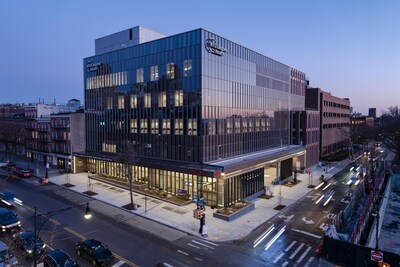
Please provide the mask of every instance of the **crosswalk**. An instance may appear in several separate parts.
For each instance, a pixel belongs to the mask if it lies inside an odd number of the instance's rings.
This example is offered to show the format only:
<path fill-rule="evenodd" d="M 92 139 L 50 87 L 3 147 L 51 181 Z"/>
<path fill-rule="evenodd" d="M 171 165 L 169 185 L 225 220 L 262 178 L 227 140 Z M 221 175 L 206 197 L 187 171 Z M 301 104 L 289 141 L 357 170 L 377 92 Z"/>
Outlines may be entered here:
<path fill-rule="evenodd" d="M 219 244 L 206 240 L 199 240 L 201 239 L 196 240 L 192 239 L 187 243 L 186 244 L 188 247 L 211 253 L 217 248 L 219 247 Z M 186 256 L 200 263 L 201 263 L 205 260 L 197 255 L 199 255 L 199 253 L 195 252 L 187 251 L 183 249 L 178 249 L 177 252 L 178 253 L 182 255 Z M 173 263 L 169 262 L 164 262 L 163 265 L 164 266 L 174 267 L 175 265 Z"/>
<path fill-rule="evenodd" d="M 314 266 L 318 260 L 312 255 L 312 247 L 307 244 L 298 242 L 297 241 L 293 241 L 285 247 L 275 258 L 273 258 L 272 262 L 275 266 L 279 266 L 283 267 L 288 266 L 305 266 L 303 267 Z"/>

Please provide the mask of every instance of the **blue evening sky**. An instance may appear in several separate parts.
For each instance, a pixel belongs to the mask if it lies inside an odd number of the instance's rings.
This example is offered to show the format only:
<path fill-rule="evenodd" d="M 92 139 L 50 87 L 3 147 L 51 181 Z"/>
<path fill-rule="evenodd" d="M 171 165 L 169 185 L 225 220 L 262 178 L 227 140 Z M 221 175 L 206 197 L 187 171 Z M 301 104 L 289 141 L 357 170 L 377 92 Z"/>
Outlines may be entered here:
<path fill-rule="evenodd" d="M 76 1 L 16 0 L 5 0 L 0 2 L 0 103 L 32 103 L 44 99 L 45 103 L 55 101 L 64 103 L 73 98 L 83 100 L 83 58 L 94 55 L 94 39 L 138 25 L 146 27 L 167 35 L 171 35 L 198 28 L 204 28 L 306 73 L 311 86 L 319 87 L 339 97 L 349 98 L 355 110 L 367 115 L 368 107 L 376 107 L 379 114 L 390 106 L 398 105 L 400 97 L 400 1 L 340 0 L 280 0 L 272 1 L 266 0 L 182 1 L 178 0 L 162 1 L 154 0 L 150 1 L 118 0 L 107 1 L 95 0 Z"/>

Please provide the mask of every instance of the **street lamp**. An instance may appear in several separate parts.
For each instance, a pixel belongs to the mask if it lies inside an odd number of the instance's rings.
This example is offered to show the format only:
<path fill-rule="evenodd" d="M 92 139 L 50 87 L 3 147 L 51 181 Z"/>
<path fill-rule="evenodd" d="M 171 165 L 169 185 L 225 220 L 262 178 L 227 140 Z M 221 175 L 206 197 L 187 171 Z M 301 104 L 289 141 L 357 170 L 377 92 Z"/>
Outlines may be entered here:
<path fill-rule="evenodd" d="M 150 190 L 147 188 L 144 189 L 145 193 L 145 214 L 147 214 L 147 192 Z"/>
<path fill-rule="evenodd" d="M 63 208 L 58 210 L 52 211 L 45 213 L 39 213 L 37 212 L 37 208 L 35 205 L 34 210 L 34 237 L 33 235 L 34 240 L 33 257 L 34 263 L 34 267 L 37 267 L 37 240 L 39 237 L 40 231 L 43 226 L 49 219 L 55 215 L 69 210 L 73 208 L 80 207 L 86 205 L 85 216 L 84 214 L 85 219 L 90 219 L 91 217 L 91 212 L 89 207 L 89 203 L 87 202 L 88 203 L 79 204 L 72 206 Z M 37 218 L 42 216 L 43 220 L 39 226 L 38 227 Z"/>

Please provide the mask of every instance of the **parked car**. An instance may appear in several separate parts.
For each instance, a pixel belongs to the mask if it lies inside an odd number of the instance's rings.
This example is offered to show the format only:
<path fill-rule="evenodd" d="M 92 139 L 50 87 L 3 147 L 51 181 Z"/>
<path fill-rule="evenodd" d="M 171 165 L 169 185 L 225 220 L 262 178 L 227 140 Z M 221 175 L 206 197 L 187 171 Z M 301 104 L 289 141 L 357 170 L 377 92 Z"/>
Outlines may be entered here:
<path fill-rule="evenodd" d="M 0 266 L 9 267 L 16 266 L 20 266 L 18 263 L 18 261 L 14 256 L 7 245 L 1 241 L 0 242 Z"/>
<path fill-rule="evenodd" d="M 5 204 L 7 206 L 12 206 L 16 204 L 22 206 L 23 204 L 22 200 L 19 199 L 15 197 L 14 193 L 13 193 L 9 191 L 1 191 L 0 194 L 1 203 Z"/>
<path fill-rule="evenodd" d="M 10 210 L 6 208 L 0 208 L 0 224 L 1 230 L 2 232 L 13 231 L 20 229 L 21 225 L 21 223 L 16 214 Z"/>
<path fill-rule="evenodd" d="M 45 267 L 76 267 L 80 266 L 79 264 L 66 253 L 62 250 L 60 249 L 56 249 L 52 251 L 50 251 L 44 256 L 43 261 Z"/>
<path fill-rule="evenodd" d="M 114 257 L 112 253 L 107 247 L 107 246 L 103 244 L 99 241 L 94 239 L 90 239 L 86 240 L 77 242 L 76 247 L 76 251 L 78 255 L 84 258 L 89 261 L 95 266 L 102 266 L 106 265 L 114 260 Z"/>
<path fill-rule="evenodd" d="M 25 169 L 15 168 L 14 171 L 15 174 L 19 176 L 24 178 L 31 177 L 32 177 L 33 173 L 34 172 L 30 169 Z"/>
<path fill-rule="evenodd" d="M 14 170 L 12 169 L 16 168 L 16 164 L 10 162 L 5 165 L 7 166 L 2 167 L 8 170 L 9 171 Z"/>
<path fill-rule="evenodd" d="M 30 256 L 33 257 L 33 253 L 35 249 L 35 243 L 34 233 L 30 231 L 25 231 L 27 232 L 21 232 L 17 234 L 13 235 L 13 240 L 14 244 L 17 248 L 21 249 L 25 252 Z M 42 240 L 38 236 L 36 239 L 36 255 L 42 255 L 45 251 L 46 246 Z"/>
<path fill-rule="evenodd" d="M 6 162 L 0 162 L 0 168 L 6 168 L 8 163 Z"/>

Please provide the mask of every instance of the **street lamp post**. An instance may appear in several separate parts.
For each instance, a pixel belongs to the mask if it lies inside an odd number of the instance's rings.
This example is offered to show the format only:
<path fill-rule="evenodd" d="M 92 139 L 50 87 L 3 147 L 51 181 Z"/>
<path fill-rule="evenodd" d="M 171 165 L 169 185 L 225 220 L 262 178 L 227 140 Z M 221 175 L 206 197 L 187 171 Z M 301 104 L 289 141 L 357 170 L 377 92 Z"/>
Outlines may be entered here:
<path fill-rule="evenodd" d="M 147 214 L 147 193 L 149 189 L 147 188 L 144 189 L 145 193 L 145 214 Z"/>
<path fill-rule="evenodd" d="M 71 209 L 74 208 L 87 205 L 86 206 L 85 215 L 83 216 L 87 219 L 91 219 L 91 213 L 88 202 L 85 203 L 76 205 L 45 213 L 39 213 L 37 212 L 37 208 L 35 205 L 34 210 L 34 237 L 33 235 L 34 240 L 33 257 L 34 263 L 34 267 L 37 267 L 37 241 L 39 237 L 40 231 L 43 226 L 49 219 L 55 215 Z M 44 219 L 38 227 L 37 218 L 40 217 L 44 218 Z"/>

